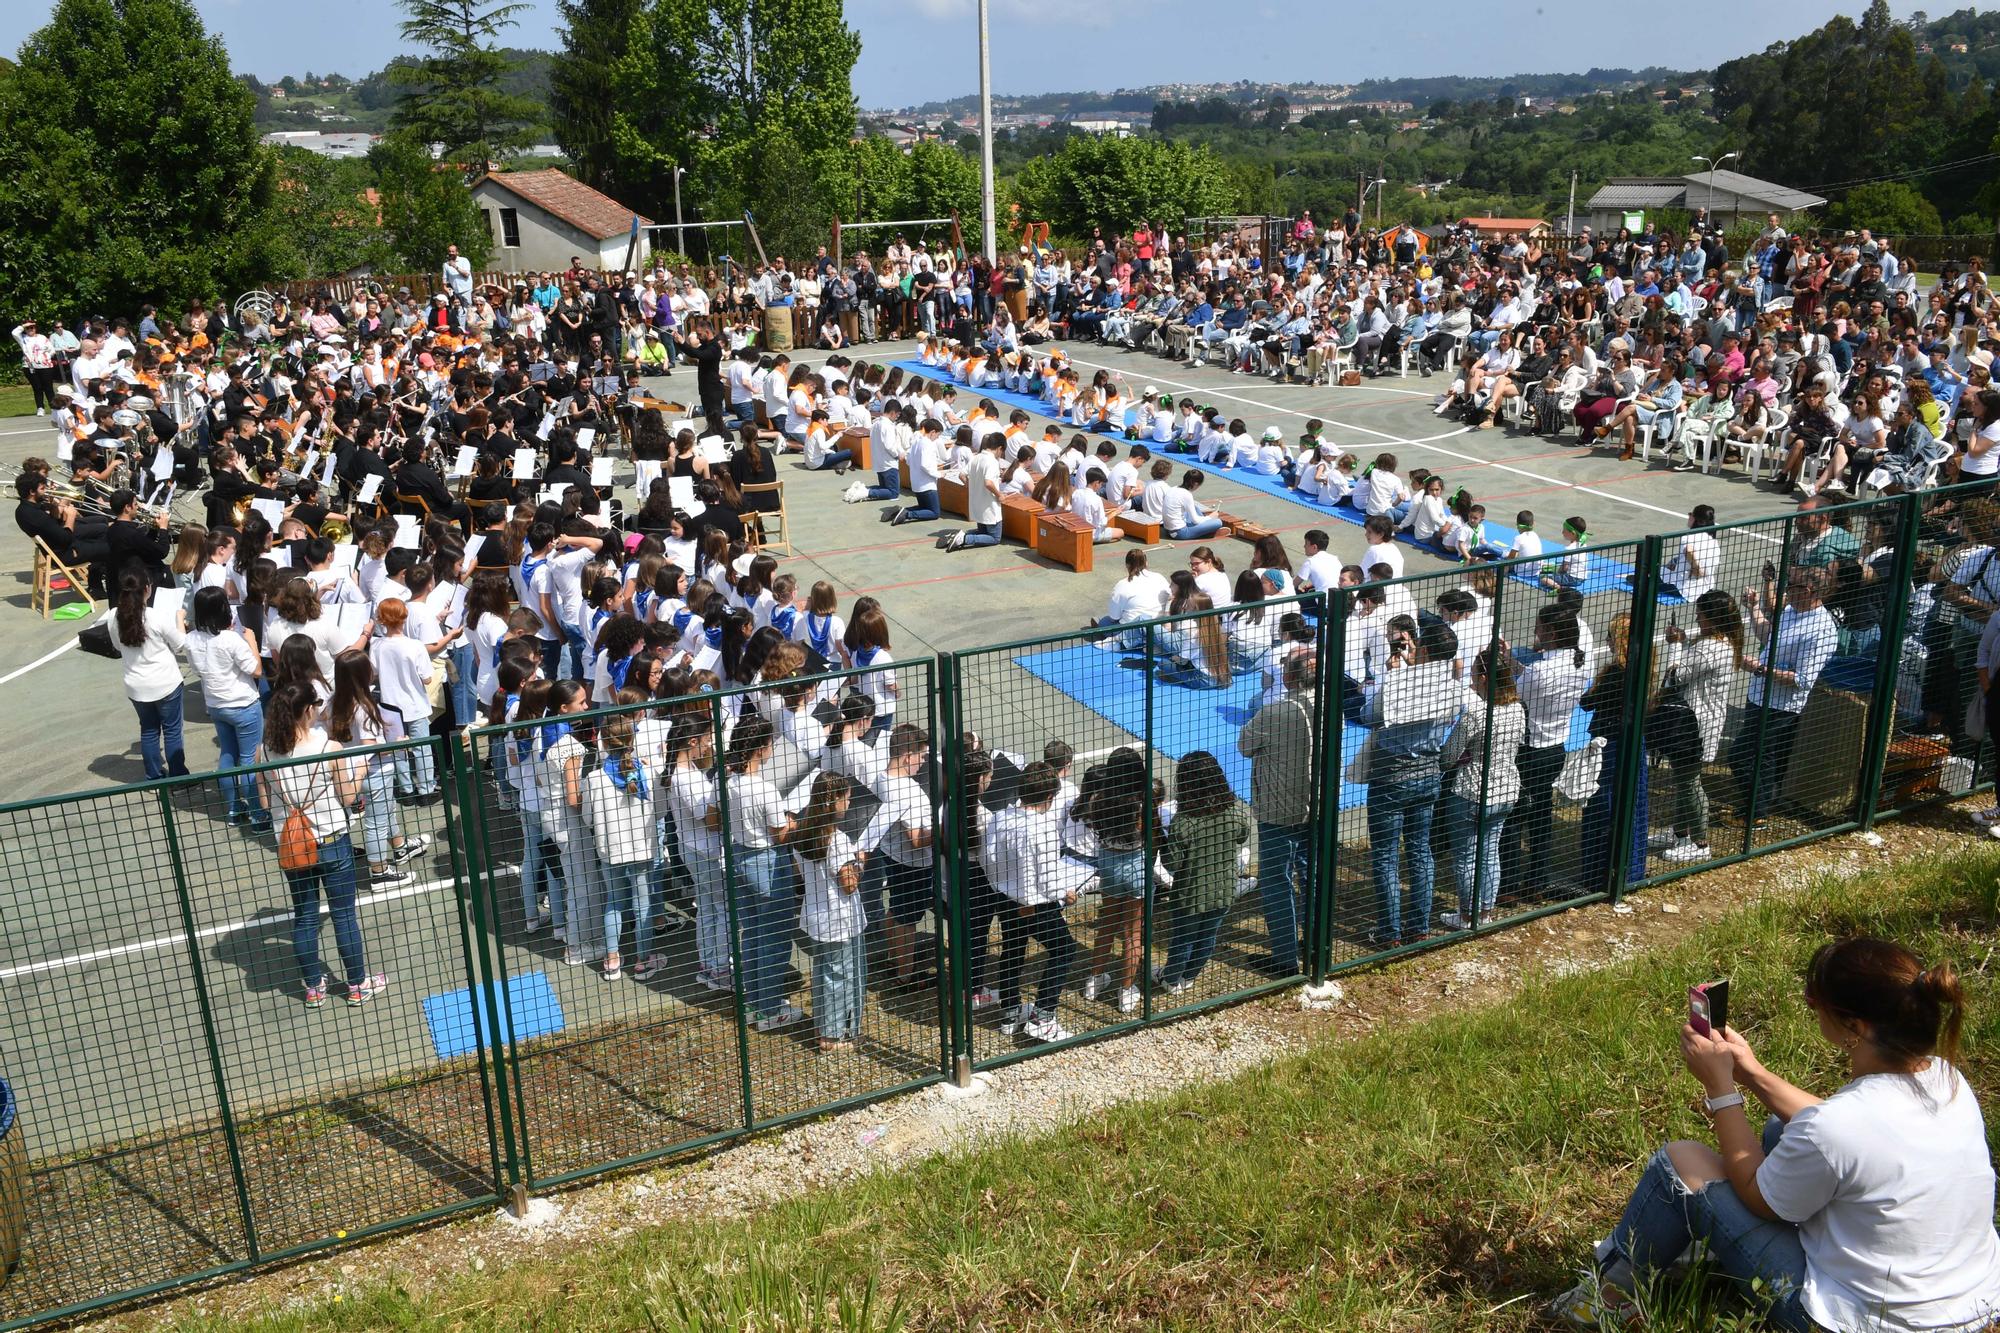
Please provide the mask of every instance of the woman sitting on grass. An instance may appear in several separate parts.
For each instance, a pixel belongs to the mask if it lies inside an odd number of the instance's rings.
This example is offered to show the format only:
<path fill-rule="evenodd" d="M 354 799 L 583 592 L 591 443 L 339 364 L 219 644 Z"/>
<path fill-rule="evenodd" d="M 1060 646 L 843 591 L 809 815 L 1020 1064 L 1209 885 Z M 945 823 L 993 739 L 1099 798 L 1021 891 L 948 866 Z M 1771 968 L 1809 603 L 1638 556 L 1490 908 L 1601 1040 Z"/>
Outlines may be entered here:
<path fill-rule="evenodd" d="M 1557 1300 L 1551 1312 L 1572 1325 L 1610 1328 L 1638 1325 L 1638 1297 L 1698 1241 L 1706 1241 L 1710 1263 L 1769 1302 L 1769 1321 L 1783 1330 L 1986 1329 L 2000 1313 L 2000 1239 L 1993 1228 L 1995 1176 L 1977 1098 L 1954 1066 L 1964 1015 L 1963 991 L 1949 963 L 1927 967 L 1905 947 L 1878 939 L 1853 938 L 1820 947 L 1806 970 L 1804 994 L 1825 1039 L 1845 1053 L 1851 1078 L 1828 1098 L 1817 1098 L 1769 1072 L 1733 1027 L 1705 1035 L 1685 1025 L 1679 1038 L 1683 1060 L 1702 1086 L 1721 1151 L 1688 1140 L 1669 1143 L 1654 1154 L 1619 1223 L 1602 1243 L 1586 1280 Z M 1738 1087 L 1768 1112 L 1759 1142 Z"/>

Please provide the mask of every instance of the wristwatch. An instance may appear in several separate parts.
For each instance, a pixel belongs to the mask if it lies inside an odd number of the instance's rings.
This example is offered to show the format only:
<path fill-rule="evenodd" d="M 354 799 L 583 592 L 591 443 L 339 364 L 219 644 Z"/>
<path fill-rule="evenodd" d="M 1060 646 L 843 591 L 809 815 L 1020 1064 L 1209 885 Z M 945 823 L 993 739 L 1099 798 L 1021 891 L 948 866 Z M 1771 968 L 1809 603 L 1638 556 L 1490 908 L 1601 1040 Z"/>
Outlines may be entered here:
<path fill-rule="evenodd" d="M 1704 1097 L 1704 1105 L 1707 1111 L 1711 1116 L 1724 1109 L 1734 1106 L 1743 1106 L 1746 1100 L 1740 1092 L 1733 1091 L 1719 1097 L 1709 1098 Z"/>

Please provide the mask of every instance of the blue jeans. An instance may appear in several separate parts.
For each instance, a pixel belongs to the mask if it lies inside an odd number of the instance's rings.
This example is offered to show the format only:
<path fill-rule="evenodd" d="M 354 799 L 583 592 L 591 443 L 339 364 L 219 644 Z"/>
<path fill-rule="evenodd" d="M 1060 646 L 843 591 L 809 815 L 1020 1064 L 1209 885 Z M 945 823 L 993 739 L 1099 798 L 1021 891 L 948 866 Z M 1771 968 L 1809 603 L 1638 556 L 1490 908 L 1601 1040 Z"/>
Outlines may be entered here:
<path fill-rule="evenodd" d="M 852 450 L 844 448 L 836 448 L 829 451 L 818 466 L 808 470 L 830 470 L 839 464 L 852 462 L 853 456 Z"/>
<path fill-rule="evenodd" d="M 625 915 L 629 911 L 636 917 L 636 958 L 643 959 L 652 952 L 653 936 L 650 862 L 601 863 L 606 895 L 603 918 L 608 951 L 619 951 Z"/>
<path fill-rule="evenodd" d="M 521 809 L 519 815 L 522 832 L 521 851 L 521 887 L 524 920 L 536 916 L 539 899 L 545 886 L 549 900 L 551 924 L 560 931 L 567 923 L 565 881 L 559 854 L 545 833 L 539 812 Z"/>
<path fill-rule="evenodd" d="M 1485 827 L 1479 827 L 1480 805 L 1472 799 L 1453 794 L 1443 798 L 1446 834 L 1456 882 L 1459 913 L 1469 920 L 1476 914 L 1483 921 L 1494 911 L 1500 879 L 1500 843 L 1505 822 L 1512 809 L 1511 804 L 1485 806 Z"/>
<path fill-rule="evenodd" d="M 1306 878 L 1311 831 L 1310 825 L 1279 825 L 1259 821 L 1257 825 L 1258 843 L 1258 884 L 1274 970 L 1289 975 L 1300 971 L 1299 942 L 1300 895 L 1296 882 Z"/>
<path fill-rule="evenodd" d="M 1580 886 L 1585 893 L 1609 889 L 1611 882 L 1611 845 L 1614 833 L 1613 789 L 1620 756 L 1621 739 L 1612 737 L 1602 750 L 1598 785 L 1582 812 L 1580 835 L 1583 874 Z M 1633 830 L 1632 845 L 1628 861 L 1628 884 L 1644 878 L 1648 851 L 1647 771 L 1642 758 L 1630 821 Z"/>
<path fill-rule="evenodd" d="M 735 848 L 736 902 L 746 1008 L 757 1017 L 773 1016 L 786 1000 L 785 972 L 790 956 L 790 932 L 796 917 L 788 855 L 778 848 L 752 849 Z"/>
<path fill-rule="evenodd" d="M 894 500 L 901 496 L 901 483 L 899 470 L 893 466 L 877 471 L 877 485 L 868 488 L 867 498 L 872 501 Z"/>
<path fill-rule="evenodd" d="M 812 963 L 812 1003 L 815 1026 L 819 1036 L 827 1040 L 856 1041 L 862 1034 L 867 971 L 865 934 L 858 933 L 850 939 L 830 942 L 806 939 L 806 947 Z"/>
<path fill-rule="evenodd" d="M 1405 849 L 1409 863 L 1412 931 L 1418 938 L 1429 933 L 1433 895 L 1434 861 L 1430 845 L 1431 826 L 1441 780 L 1435 775 L 1414 781 L 1370 783 L 1367 794 L 1367 815 L 1372 877 L 1376 900 L 1375 939 L 1399 940 L 1403 934 L 1400 871 Z"/>
<path fill-rule="evenodd" d="M 405 789 L 406 794 L 429 795 L 438 791 L 436 768 L 431 748 L 426 744 L 395 752 L 393 759 L 398 787 Z M 413 740 L 430 737 L 432 720 L 426 710 L 403 719 L 408 737 Z"/>
<path fill-rule="evenodd" d="M 141 725 L 140 743 L 147 779 L 186 775 L 189 771 L 185 763 L 183 733 L 183 690 L 177 686 L 169 696 L 153 701 L 132 701 Z"/>
<path fill-rule="evenodd" d="M 934 520 L 940 517 L 941 512 L 937 488 L 933 486 L 928 489 L 913 491 L 915 503 L 905 509 L 898 520 L 903 522 Z"/>
<path fill-rule="evenodd" d="M 395 765 L 393 756 L 379 753 L 370 760 L 363 779 L 362 829 L 364 850 L 371 867 L 387 863 L 394 840 L 400 834 L 399 813 L 395 803 Z"/>
<path fill-rule="evenodd" d="M 472 725 L 476 719 L 478 707 L 475 685 L 476 661 L 475 649 L 470 643 L 460 642 L 452 645 L 447 651 L 457 678 L 449 683 L 452 717 L 455 724 L 461 727 Z"/>
<path fill-rule="evenodd" d="M 589 651 L 582 630 L 576 626 L 564 624 L 560 626 L 569 650 L 570 670 L 569 679 L 587 682 L 589 678 L 585 668 L 585 660 Z M 413 728 L 411 734 L 416 734 Z"/>
<path fill-rule="evenodd" d="M 542 674 L 544 678 L 553 681 L 561 678 L 561 658 L 564 641 L 560 638 L 552 639 L 542 638 L 538 636 L 535 641 L 540 651 L 542 662 Z"/>
<path fill-rule="evenodd" d="M 320 900 L 323 891 L 329 908 L 337 946 L 348 987 L 358 987 L 367 977 L 364 945 L 357 914 L 353 846 L 345 832 L 320 846 L 318 865 L 308 870 L 284 872 L 290 889 L 294 913 L 293 945 L 302 980 L 309 989 L 319 983 L 326 974 L 319 958 Z"/>
<path fill-rule="evenodd" d="M 1226 914 L 1226 908 L 1207 912 L 1176 912 L 1167 962 L 1163 974 L 1163 980 L 1169 984 L 1197 980 L 1215 952 L 1220 926 Z"/>
<path fill-rule="evenodd" d="M 964 532 L 960 549 L 992 546 L 1001 543 L 1000 522 L 995 522 L 990 524 L 977 524 L 971 529 Z"/>
<path fill-rule="evenodd" d="M 1219 516 L 1211 515 L 1187 526 L 1165 532 L 1165 536 L 1171 540 L 1200 540 L 1215 536 L 1221 529 L 1223 525 Z"/>
<path fill-rule="evenodd" d="M 210 716 L 214 725 L 219 755 L 219 767 L 225 770 L 238 768 L 253 761 L 263 736 L 263 714 L 259 704 L 251 703 L 235 708 L 210 708 Z M 245 813 L 256 826 L 268 826 L 271 817 L 262 807 L 255 774 L 224 775 L 220 780 L 227 799 L 230 817 Z"/>
<path fill-rule="evenodd" d="M 694 893 L 696 920 L 697 955 L 699 966 L 714 973 L 726 974 L 732 970 L 727 898 L 720 858 L 691 855 L 685 858 Z"/>
<path fill-rule="evenodd" d="M 1691 1192 L 1676 1173 L 1666 1148 L 1655 1151 L 1617 1226 L 1600 1248 L 1600 1269 L 1613 1255 L 1624 1257 L 1640 1275 L 1662 1270 L 1684 1252 L 1695 1239 L 1707 1240 L 1712 1265 L 1745 1287 L 1761 1281 L 1761 1291 L 1771 1302 L 1768 1317 L 1775 1326 L 1798 1333 L 1810 1333 L 1816 1326 L 1805 1311 L 1799 1294 L 1806 1274 L 1806 1262 L 1796 1225 L 1761 1219 L 1749 1211 L 1726 1180 L 1717 1180 Z M 1763 1147 L 1767 1154 L 1775 1148 L 1785 1128 L 1776 1116 L 1768 1117 L 1763 1130 Z"/>

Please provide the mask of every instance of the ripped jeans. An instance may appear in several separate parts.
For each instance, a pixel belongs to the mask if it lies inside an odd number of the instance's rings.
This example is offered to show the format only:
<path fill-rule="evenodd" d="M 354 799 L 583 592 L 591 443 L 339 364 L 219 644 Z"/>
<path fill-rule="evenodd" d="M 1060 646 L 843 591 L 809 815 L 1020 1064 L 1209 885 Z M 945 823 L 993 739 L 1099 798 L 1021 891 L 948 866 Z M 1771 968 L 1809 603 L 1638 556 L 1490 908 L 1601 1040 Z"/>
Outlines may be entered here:
<path fill-rule="evenodd" d="M 1692 1193 L 1685 1187 L 1663 1146 L 1653 1155 L 1616 1228 L 1596 1249 L 1599 1270 L 1622 1255 L 1640 1276 L 1666 1269 L 1697 1239 L 1707 1241 L 1712 1266 L 1747 1288 L 1756 1281 L 1770 1302 L 1768 1317 L 1773 1326 L 1797 1333 L 1810 1333 L 1818 1327 L 1805 1311 L 1800 1294 L 1807 1267 L 1796 1225 L 1761 1219 L 1748 1210 L 1726 1180 L 1717 1180 Z M 1784 1128 L 1777 1116 L 1767 1117 L 1762 1142 L 1767 1154 L 1774 1148 Z"/>

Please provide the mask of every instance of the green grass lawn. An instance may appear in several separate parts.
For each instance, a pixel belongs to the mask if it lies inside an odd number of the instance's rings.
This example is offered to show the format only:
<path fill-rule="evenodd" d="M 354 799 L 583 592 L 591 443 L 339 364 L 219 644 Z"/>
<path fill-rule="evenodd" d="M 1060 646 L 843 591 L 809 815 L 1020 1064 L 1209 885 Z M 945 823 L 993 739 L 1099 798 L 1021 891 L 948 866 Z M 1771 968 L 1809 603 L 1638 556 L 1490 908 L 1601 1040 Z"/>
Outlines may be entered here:
<path fill-rule="evenodd" d="M 895 1329 L 1528 1329 L 1619 1211 L 1644 1159 L 1661 1139 L 1706 1133 L 1675 1046 L 1690 982 L 1730 974 L 1737 1021 L 1771 1067 L 1822 1093 L 1836 1086 L 1838 1067 L 1800 1000 L 1800 968 L 1819 942 L 1850 931 L 1885 934 L 1958 966 L 1974 998 L 1967 1069 L 1990 1111 L 2000 1103 L 2000 999 L 1989 975 L 2000 851 L 1984 843 L 1956 858 L 1836 884 L 1746 910 L 1659 954 L 1565 980 L 1531 979 L 1516 1000 L 1317 1047 L 1226 1083 L 1113 1110 L 1051 1137 L 982 1147 L 769 1207 L 741 1220 L 666 1226 L 608 1245 L 456 1279 L 418 1298 L 384 1287 L 264 1316 L 252 1329 Z M 1758 1326 L 1714 1291 L 1688 1290 L 1652 1326 L 1676 1331 Z M 184 1327 L 219 1330 L 242 1322 L 193 1319 Z"/>
<path fill-rule="evenodd" d="M 34 413 L 34 402 L 31 388 L 24 384 L 0 384 L 0 417 L 27 416 Z"/>

